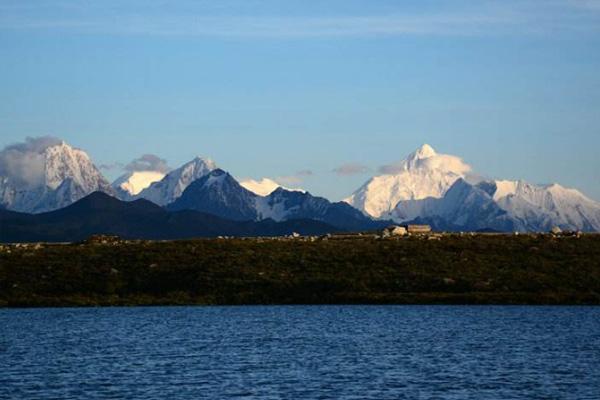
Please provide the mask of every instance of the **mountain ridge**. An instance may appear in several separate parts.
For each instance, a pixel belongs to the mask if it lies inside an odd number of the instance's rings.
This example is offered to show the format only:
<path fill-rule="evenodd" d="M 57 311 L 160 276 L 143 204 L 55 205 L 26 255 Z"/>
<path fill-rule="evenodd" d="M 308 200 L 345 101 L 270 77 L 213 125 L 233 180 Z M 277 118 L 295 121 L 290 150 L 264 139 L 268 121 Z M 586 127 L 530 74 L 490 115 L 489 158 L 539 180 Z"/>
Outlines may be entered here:
<path fill-rule="evenodd" d="M 306 235 L 318 235 L 339 231 L 339 229 L 319 221 L 300 219 L 278 222 L 268 219 L 260 221 L 231 221 L 211 214 L 190 210 L 171 212 L 145 199 L 126 202 L 101 192 L 95 192 L 62 209 L 38 214 L 30 214 L 0 209 L 0 242 L 74 242 L 84 240 L 94 234 L 117 235 L 125 239 L 151 239 L 158 240 L 226 236 L 277 236 L 288 235 L 296 232 Z"/>
<path fill-rule="evenodd" d="M 577 190 L 565 188 L 558 184 L 536 185 L 524 181 L 486 180 L 475 174 L 470 166 L 456 156 L 439 154 L 430 145 L 423 145 L 384 173 L 371 178 L 346 200 L 366 214 L 378 218 L 389 218 L 400 224 L 415 220 L 433 220 L 437 226 L 450 226 L 454 230 L 479 230 L 491 229 L 501 231 L 547 231 L 556 226 L 566 230 L 600 231 L 600 203 L 591 200 Z"/>
<path fill-rule="evenodd" d="M 271 180 L 238 182 L 233 176 L 219 169 L 211 159 L 197 157 L 164 175 L 150 171 L 131 171 L 117 179 L 111 186 L 85 152 L 55 138 L 27 138 L 25 143 L 8 146 L 0 153 L 0 209 L 31 213 L 42 213 L 63 208 L 96 191 L 101 191 L 124 200 L 146 199 L 160 206 L 183 209 L 195 209 L 238 221 L 271 219 L 281 221 L 297 218 L 310 218 L 345 229 L 361 230 L 381 227 L 390 220 L 401 223 L 417 220 L 431 220 L 438 224 L 462 230 L 491 229 L 495 230 L 546 231 L 556 226 L 566 230 L 600 231 L 600 203 L 588 198 L 580 192 L 557 184 L 537 185 L 521 180 L 489 180 L 475 174 L 471 166 L 459 157 L 440 153 L 426 143 L 400 161 L 381 168 L 382 174 L 372 177 L 343 202 L 333 202 L 305 191 L 284 188 Z M 216 170 L 222 171 L 219 179 L 210 173 Z M 21 164 L 9 165 L 15 158 Z"/>
<path fill-rule="evenodd" d="M 217 168 L 216 164 L 210 159 L 205 159 L 199 156 L 184 164 L 180 167 L 167 173 L 160 181 L 151 184 L 135 196 L 131 197 L 134 199 L 143 198 L 152 201 L 157 204 L 163 206 L 171 203 L 176 200 L 191 183 L 207 174 L 211 171 Z"/>
<path fill-rule="evenodd" d="M 242 221 L 249 220 L 257 221 L 269 219 L 279 222 L 294 219 L 310 219 L 320 221 L 347 230 L 362 230 L 382 227 L 385 223 L 372 220 L 345 203 L 332 203 L 324 198 L 313 196 L 309 193 L 289 190 L 280 187 L 266 196 L 260 196 L 245 188 L 227 172 L 217 168 L 206 175 L 190 184 L 178 199 L 166 206 L 168 210 L 173 211 L 189 209 L 206 212 L 230 219 Z"/>

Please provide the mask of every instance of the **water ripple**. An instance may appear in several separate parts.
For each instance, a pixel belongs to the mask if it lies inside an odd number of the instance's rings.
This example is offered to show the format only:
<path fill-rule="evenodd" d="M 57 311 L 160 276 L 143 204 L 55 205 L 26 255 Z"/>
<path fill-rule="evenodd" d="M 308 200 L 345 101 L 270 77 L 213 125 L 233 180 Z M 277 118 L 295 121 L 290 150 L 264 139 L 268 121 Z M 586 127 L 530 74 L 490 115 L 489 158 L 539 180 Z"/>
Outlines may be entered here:
<path fill-rule="evenodd" d="M 599 399 L 600 392 L 600 307 L 477 307 L 413 306 L 298 306 L 292 307 L 181 307 L 0 310 L 0 399 L 97 399 L 116 398 L 139 399 L 378 399 Z"/>

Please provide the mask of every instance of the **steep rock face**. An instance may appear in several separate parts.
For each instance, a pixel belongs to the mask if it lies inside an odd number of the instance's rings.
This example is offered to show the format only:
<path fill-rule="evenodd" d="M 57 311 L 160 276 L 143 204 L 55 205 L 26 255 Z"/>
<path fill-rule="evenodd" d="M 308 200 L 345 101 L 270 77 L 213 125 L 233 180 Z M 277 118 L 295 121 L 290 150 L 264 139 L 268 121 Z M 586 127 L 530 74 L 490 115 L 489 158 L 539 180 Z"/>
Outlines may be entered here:
<path fill-rule="evenodd" d="M 459 158 L 454 156 L 436 153 L 434 149 L 425 144 L 399 163 L 387 167 L 388 173 L 373 177 L 350 196 L 345 201 L 356 208 L 373 217 L 380 218 L 391 212 L 395 208 L 399 201 L 424 199 L 429 197 L 441 198 L 457 179 L 466 177 L 471 172 L 471 167 L 465 163 Z"/>
<path fill-rule="evenodd" d="M 194 210 L 213 214 L 223 218 L 241 221 L 248 220 L 255 220 L 260 221 L 269 219 L 278 222 L 305 219 L 320 221 L 343 230 L 355 230 L 372 229 L 383 225 L 383 222 L 376 222 L 365 216 L 359 211 L 345 203 L 332 203 L 323 198 L 313 196 L 308 192 L 290 191 L 280 187 L 267 196 L 260 196 L 242 187 L 231 175 L 217 168 L 191 184 L 178 199 L 167 207 L 170 211 L 181 210 Z"/>
<path fill-rule="evenodd" d="M 257 213 L 255 207 L 255 200 L 258 196 L 243 187 L 228 173 L 220 169 L 215 169 L 206 175 L 190 184 L 179 198 L 167 207 L 170 211 L 187 210 L 193 210 L 200 211 L 216 215 L 227 219 L 243 221 L 246 220 L 257 220 Z"/>
<path fill-rule="evenodd" d="M 74 148 L 63 142 L 58 145 L 49 147 L 44 151 L 45 161 L 45 182 L 46 186 L 52 189 L 57 189 L 66 179 L 70 179 L 86 193 L 90 193 L 100 188 L 106 189 L 110 186 L 106 180 L 92 162 L 87 153 L 82 150 Z"/>
<path fill-rule="evenodd" d="M 153 202 L 159 205 L 164 206 L 171 203 L 181 196 L 187 187 L 193 182 L 203 177 L 216 168 L 215 164 L 212 160 L 196 157 L 195 159 L 170 172 L 161 180 L 152 184 L 133 197 L 137 199 L 142 198 Z"/>
<path fill-rule="evenodd" d="M 72 147 L 64 142 L 60 142 L 35 151 L 28 155 L 35 163 L 28 166 L 25 172 L 32 173 L 38 170 L 42 172 L 34 179 L 24 179 L 18 176 L 6 176 L 0 177 L 0 199 L 4 208 L 20 212 L 37 213 L 49 211 L 67 206 L 87 195 L 95 191 L 100 191 L 113 195 L 114 191 L 84 151 Z"/>
<path fill-rule="evenodd" d="M 290 191 L 282 188 L 278 188 L 266 197 L 261 198 L 257 198 L 256 206 L 260 218 L 270 218 L 277 221 L 295 218 L 303 218 L 310 215 L 310 218 L 317 218 L 324 215 L 331 203 L 325 199 L 313 196 L 308 193 Z"/>
<path fill-rule="evenodd" d="M 257 209 L 259 217 L 264 218 L 270 218 L 278 221 L 305 218 L 322 221 L 345 230 L 358 230 L 373 229 L 385 225 L 374 221 L 370 218 L 365 216 L 358 210 L 343 202 L 331 203 L 325 198 L 313 196 L 309 193 L 305 192 L 287 190 L 280 188 L 263 198 L 257 198 Z"/>

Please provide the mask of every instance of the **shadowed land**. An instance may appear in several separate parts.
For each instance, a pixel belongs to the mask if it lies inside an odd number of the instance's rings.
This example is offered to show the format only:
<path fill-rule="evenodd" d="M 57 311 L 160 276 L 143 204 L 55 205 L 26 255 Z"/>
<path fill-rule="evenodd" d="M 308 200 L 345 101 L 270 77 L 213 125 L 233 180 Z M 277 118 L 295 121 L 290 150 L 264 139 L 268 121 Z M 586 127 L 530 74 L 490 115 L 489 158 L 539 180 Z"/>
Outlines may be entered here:
<path fill-rule="evenodd" d="M 600 235 L 586 234 L 579 237 L 555 237 L 551 235 L 452 235 L 376 239 L 372 237 L 334 238 L 327 240 L 311 238 L 280 239 L 209 239 L 178 241 L 109 241 L 102 243 L 5 245 L 0 248 L 0 305 L 4 307 L 201 304 L 458 304 L 600 304 Z"/>

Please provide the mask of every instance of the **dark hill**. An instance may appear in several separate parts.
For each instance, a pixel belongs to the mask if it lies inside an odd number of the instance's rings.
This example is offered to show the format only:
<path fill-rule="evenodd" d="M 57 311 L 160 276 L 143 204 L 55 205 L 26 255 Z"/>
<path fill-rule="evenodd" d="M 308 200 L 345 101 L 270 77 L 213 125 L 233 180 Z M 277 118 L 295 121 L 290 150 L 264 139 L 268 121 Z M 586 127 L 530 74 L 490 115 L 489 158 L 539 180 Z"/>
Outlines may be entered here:
<path fill-rule="evenodd" d="M 340 230 L 332 226 L 318 221 L 301 219 L 278 222 L 266 220 L 260 222 L 244 221 L 231 221 L 211 214 L 190 210 L 170 212 L 146 200 L 138 200 L 131 202 L 125 202 L 100 192 L 95 192 L 65 208 L 59 210 L 41 214 L 25 214 L 0 209 L 0 242 L 70 242 L 83 240 L 94 234 L 106 234 L 117 235 L 126 239 L 178 239 L 198 237 L 234 236 L 274 236 L 290 234 L 294 232 L 307 235 L 317 235 Z"/>

